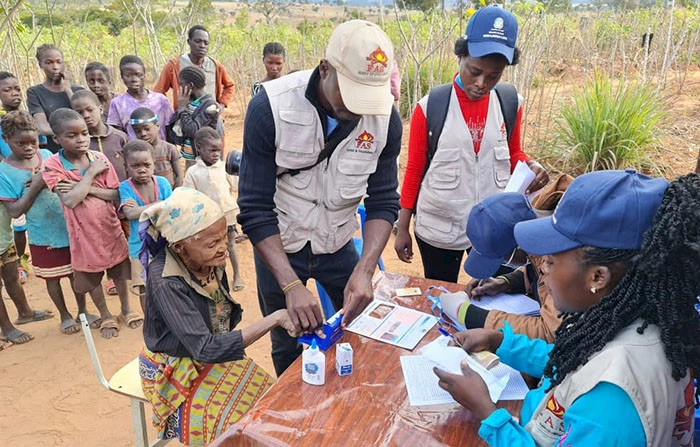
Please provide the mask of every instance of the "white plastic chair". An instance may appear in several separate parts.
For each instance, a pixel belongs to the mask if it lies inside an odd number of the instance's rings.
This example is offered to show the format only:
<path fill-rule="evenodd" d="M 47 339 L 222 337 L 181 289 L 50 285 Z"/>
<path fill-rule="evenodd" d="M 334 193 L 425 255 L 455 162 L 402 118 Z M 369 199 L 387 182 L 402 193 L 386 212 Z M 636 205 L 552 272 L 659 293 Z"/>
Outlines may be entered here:
<path fill-rule="evenodd" d="M 149 445 L 147 430 L 144 403 L 148 401 L 142 392 L 138 357 L 130 361 L 116 372 L 108 381 L 104 376 L 89 326 L 88 322 L 84 314 L 80 314 L 79 318 L 82 329 L 98 380 L 107 390 L 129 397 L 132 416 L 132 422 L 136 447 L 158 447 L 166 445 L 170 440 L 158 439 Z"/>

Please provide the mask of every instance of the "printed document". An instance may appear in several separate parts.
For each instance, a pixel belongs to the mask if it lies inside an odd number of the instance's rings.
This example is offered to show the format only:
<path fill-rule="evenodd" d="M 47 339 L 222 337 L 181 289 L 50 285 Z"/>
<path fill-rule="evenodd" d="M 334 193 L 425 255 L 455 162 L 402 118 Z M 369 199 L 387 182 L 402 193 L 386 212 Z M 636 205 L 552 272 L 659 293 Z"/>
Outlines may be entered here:
<path fill-rule="evenodd" d="M 435 325 L 439 318 L 435 316 L 397 305 L 386 301 L 374 300 L 346 329 L 351 332 L 406 349 L 413 350 L 429 330 Z"/>

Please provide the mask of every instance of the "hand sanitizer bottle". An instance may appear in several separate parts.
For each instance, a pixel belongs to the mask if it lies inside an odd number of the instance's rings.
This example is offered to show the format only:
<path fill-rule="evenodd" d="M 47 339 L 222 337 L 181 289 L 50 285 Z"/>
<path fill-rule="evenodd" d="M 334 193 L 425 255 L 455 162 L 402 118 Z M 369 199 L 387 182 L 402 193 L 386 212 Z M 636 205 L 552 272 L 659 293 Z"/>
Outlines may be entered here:
<path fill-rule="evenodd" d="M 302 357 L 302 377 L 303 381 L 312 385 L 324 385 L 325 381 L 325 355 L 319 350 L 315 338 L 312 342 L 311 347 L 303 352 Z"/>

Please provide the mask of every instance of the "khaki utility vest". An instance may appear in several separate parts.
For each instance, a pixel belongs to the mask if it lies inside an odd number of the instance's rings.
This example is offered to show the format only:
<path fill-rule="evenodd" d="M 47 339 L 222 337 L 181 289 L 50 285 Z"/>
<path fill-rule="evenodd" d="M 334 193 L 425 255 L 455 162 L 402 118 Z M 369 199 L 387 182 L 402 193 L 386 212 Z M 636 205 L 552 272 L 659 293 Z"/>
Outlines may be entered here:
<path fill-rule="evenodd" d="M 444 249 L 463 250 L 471 246 L 466 234 L 466 227 L 469 214 L 474 205 L 489 196 L 501 192 L 505 187 L 510 177 L 510 154 L 505 123 L 497 96 L 493 91 L 489 96 L 488 114 L 479 153 L 475 155 L 472 137 L 461 111 L 455 90 L 453 87 L 443 130 L 438 141 L 436 152 L 422 181 L 416 207 L 414 232 L 419 238 L 433 246 Z M 427 111 L 428 95 L 418 101 L 423 111 Z"/>
<path fill-rule="evenodd" d="M 386 144 L 390 116 L 362 116 L 354 130 L 335 149 L 331 156 L 314 167 L 293 175 L 284 172 L 313 166 L 324 147 L 324 131 L 317 110 L 305 97 L 306 89 L 313 70 L 308 70 L 287 75 L 264 84 L 274 117 L 275 127 L 276 162 L 278 169 L 277 189 L 274 197 L 283 247 L 287 253 L 295 253 L 302 249 L 309 240 L 313 254 L 325 254 L 334 253 L 348 243 L 359 226 L 356 216 L 356 209 L 365 195 L 369 176 L 376 171 L 378 160 Z"/>
<path fill-rule="evenodd" d="M 564 433 L 563 418 L 566 411 L 578 397 L 590 391 L 600 382 L 612 383 L 623 389 L 632 400 L 643 425 L 648 447 L 691 446 L 694 432 L 694 388 L 690 372 L 678 382 L 673 379 L 671 363 L 666 358 L 658 326 L 649 325 L 641 335 L 635 330 L 642 325 L 642 320 L 637 320 L 618 334 L 603 350 L 595 354 L 582 366 L 574 372 L 567 375 L 563 382 L 545 395 L 525 428 L 534 438 L 538 446 L 552 446 Z"/>

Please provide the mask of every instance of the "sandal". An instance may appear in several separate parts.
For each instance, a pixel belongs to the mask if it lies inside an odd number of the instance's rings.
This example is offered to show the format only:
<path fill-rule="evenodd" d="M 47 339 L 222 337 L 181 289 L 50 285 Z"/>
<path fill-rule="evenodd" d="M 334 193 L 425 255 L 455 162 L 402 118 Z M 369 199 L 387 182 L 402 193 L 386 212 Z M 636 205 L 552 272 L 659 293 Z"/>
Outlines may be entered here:
<path fill-rule="evenodd" d="M 108 279 L 106 287 L 107 289 L 107 294 L 113 296 L 118 294 L 114 281 L 112 279 Z"/>
<path fill-rule="evenodd" d="M 5 339 L 9 342 L 15 345 L 23 344 L 33 340 L 35 338 L 31 334 L 18 330 L 20 329 L 16 329 L 9 333 L 10 334 L 5 335 Z"/>
<path fill-rule="evenodd" d="M 88 323 L 89 328 L 92 329 L 96 329 L 100 328 L 101 322 L 101 318 L 95 315 L 86 312 L 85 316 Z M 76 324 L 80 324 L 80 322 L 78 318 L 75 319 Z"/>
<path fill-rule="evenodd" d="M 132 329 L 136 329 L 142 325 L 144 320 L 142 316 L 136 312 L 131 312 L 127 315 L 119 314 L 117 317 L 118 322 Z"/>
<path fill-rule="evenodd" d="M 49 310 L 34 310 L 32 316 L 27 318 L 19 318 L 13 323 L 16 325 L 22 325 L 34 322 L 37 322 L 53 318 L 54 314 Z"/>
<path fill-rule="evenodd" d="M 78 323 L 77 323 L 71 318 L 61 322 L 60 329 L 61 333 L 67 335 L 71 335 L 80 332 L 80 327 Z"/>
<path fill-rule="evenodd" d="M 118 337 L 120 326 L 117 320 L 111 315 L 109 318 L 102 320 L 100 327 L 100 331 L 103 338 L 108 339 L 115 337 Z M 116 330 L 115 334 L 108 330 Z"/>

